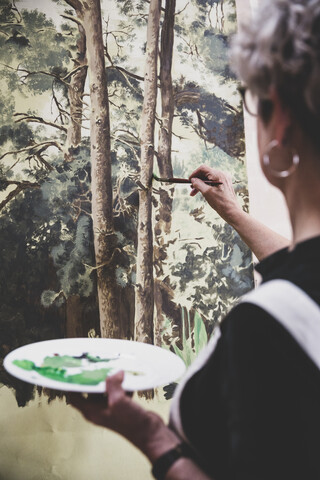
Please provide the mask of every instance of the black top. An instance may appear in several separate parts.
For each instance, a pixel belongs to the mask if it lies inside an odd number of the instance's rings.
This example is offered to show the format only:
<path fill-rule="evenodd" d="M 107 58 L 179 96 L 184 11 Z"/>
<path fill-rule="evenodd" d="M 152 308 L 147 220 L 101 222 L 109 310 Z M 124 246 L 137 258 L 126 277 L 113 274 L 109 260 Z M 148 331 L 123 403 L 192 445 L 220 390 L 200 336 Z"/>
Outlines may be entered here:
<path fill-rule="evenodd" d="M 250 303 L 241 303 L 233 309 L 221 324 L 221 335 L 216 348 L 205 366 L 188 381 L 180 399 L 181 420 L 185 433 L 197 450 L 201 466 L 213 479 L 266 480 L 320 480 L 320 371 L 282 325 L 262 309 Z M 257 267 L 265 282 L 274 279 L 286 279 L 300 287 L 320 305 L 320 236 L 297 245 L 293 251 L 281 250 L 261 262 Z"/>

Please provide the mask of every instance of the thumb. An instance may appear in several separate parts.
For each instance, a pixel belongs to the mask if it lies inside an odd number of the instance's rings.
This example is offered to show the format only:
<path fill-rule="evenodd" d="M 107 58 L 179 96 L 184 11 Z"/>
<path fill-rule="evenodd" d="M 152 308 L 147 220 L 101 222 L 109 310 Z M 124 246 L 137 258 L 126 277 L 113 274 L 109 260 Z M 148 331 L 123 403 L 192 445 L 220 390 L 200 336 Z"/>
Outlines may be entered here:
<path fill-rule="evenodd" d="M 119 394 L 117 393 L 122 392 L 122 390 L 121 386 L 124 379 L 124 371 L 120 371 L 115 374 L 109 377 L 107 377 L 106 382 L 106 390 L 109 399 L 113 396 Z"/>

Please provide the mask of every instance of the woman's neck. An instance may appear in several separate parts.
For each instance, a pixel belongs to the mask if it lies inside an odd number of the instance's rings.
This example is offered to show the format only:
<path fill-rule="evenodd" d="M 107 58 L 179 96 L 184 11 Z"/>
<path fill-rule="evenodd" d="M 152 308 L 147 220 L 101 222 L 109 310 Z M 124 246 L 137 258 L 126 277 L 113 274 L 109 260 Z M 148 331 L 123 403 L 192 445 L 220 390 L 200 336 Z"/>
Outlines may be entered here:
<path fill-rule="evenodd" d="M 292 226 L 293 238 L 293 246 L 297 243 L 316 236 L 320 235 L 320 181 L 315 173 L 311 171 L 314 175 L 300 175 L 296 179 L 289 183 L 287 188 L 284 192 L 285 197 L 289 211 Z"/>

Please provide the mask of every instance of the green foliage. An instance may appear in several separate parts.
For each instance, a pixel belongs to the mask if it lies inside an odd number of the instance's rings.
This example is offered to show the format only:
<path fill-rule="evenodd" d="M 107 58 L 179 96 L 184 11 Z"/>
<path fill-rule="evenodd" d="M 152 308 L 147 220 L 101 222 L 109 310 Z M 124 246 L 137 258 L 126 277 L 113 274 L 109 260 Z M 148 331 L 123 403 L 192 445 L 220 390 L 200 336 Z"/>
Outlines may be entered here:
<path fill-rule="evenodd" d="M 211 331 L 217 321 L 222 319 L 236 300 L 252 288 L 253 277 L 251 253 L 233 229 L 226 224 L 212 226 L 212 242 L 216 246 L 206 247 L 196 243 L 186 244 L 181 249 L 186 252 L 182 260 L 171 266 L 172 276 L 179 278 L 179 289 L 188 301 L 208 319 Z"/>
<path fill-rule="evenodd" d="M 95 280 L 91 216 L 90 173 L 90 156 L 88 143 L 84 142 L 82 148 L 74 152 L 74 162 L 67 163 L 59 152 L 65 142 L 65 132 L 34 121 L 44 119 L 63 128 L 68 120 L 67 112 L 68 106 L 66 81 L 62 77 L 75 66 L 71 60 L 72 45 L 76 42 L 76 28 L 72 25 L 59 31 L 51 20 L 38 10 L 14 10 L 10 2 L 2 2 L 6 6 L 0 10 L 2 26 L 0 34 L 1 53 L 0 132 L 1 163 L 0 172 L 0 188 L 3 200 L 18 185 L 27 185 L 1 209 L 0 241 L 2 268 L 0 274 L 0 356 L 21 345 L 47 339 L 65 337 L 66 319 L 66 309 L 69 299 L 74 295 L 79 297 L 78 315 L 85 310 L 84 323 L 98 331 L 98 315 L 94 284 Z M 17 402 L 23 406 L 30 397 L 30 391 L 17 388 Z M 15 384 L 12 379 L 3 374 L 1 381 L 9 385 Z M 17 24 L 13 32 L 11 23 Z M 24 115 L 13 116 L 18 112 Z M 26 188 L 29 183 L 33 188 Z"/>
<path fill-rule="evenodd" d="M 2 212 L 0 226 L 0 241 L 1 259 L 0 282 L 0 357 L 3 358 L 9 351 L 22 345 L 47 339 L 63 337 L 64 333 L 64 312 L 62 308 L 51 307 L 44 309 L 40 303 L 41 292 L 46 289 L 59 290 L 59 285 L 52 266 L 52 261 L 50 257 L 50 245 L 56 243 L 58 239 L 58 232 L 55 225 L 49 227 L 36 212 L 36 206 L 42 203 L 41 191 L 37 189 L 17 197 L 9 203 L 6 212 Z M 32 394 L 32 388 L 23 388 L 4 372 L 1 373 L 1 382 L 7 385 L 15 385 L 18 405 L 23 405 L 29 400 Z"/>
<path fill-rule="evenodd" d="M 177 355 L 183 360 L 187 367 L 191 365 L 200 352 L 208 343 L 208 336 L 204 322 L 199 313 L 195 310 L 193 317 L 193 322 L 191 319 L 191 313 L 182 307 L 181 315 L 182 329 L 182 338 L 175 337 L 169 344 L 164 340 L 164 347 L 172 349 L 176 355 Z M 166 324 L 168 325 L 162 335 L 165 336 L 170 328 L 171 322 L 167 318 Z M 180 346 L 177 346 L 179 342 Z"/>
<path fill-rule="evenodd" d="M 67 67 L 71 61 L 70 48 L 72 38 L 70 42 L 70 35 L 63 35 L 57 31 L 53 22 L 47 18 L 45 14 L 36 10 L 21 10 L 21 21 L 12 28 L 10 24 L 10 14 L 13 15 L 12 10 L 8 12 L 8 6 L 3 14 L 7 14 L 7 18 L 3 21 L 6 32 L 6 37 L 0 36 L 0 62 L 20 69 L 21 75 L 17 76 L 14 70 L 9 69 L 2 74 L 10 78 L 10 87 L 21 88 L 22 85 L 28 88 L 30 92 L 37 93 L 41 93 L 52 88 L 52 84 L 53 78 L 59 85 L 59 79 L 63 77 L 67 72 Z M 69 33 L 73 29 L 69 29 Z M 64 85 L 60 82 L 60 86 Z"/>
<path fill-rule="evenodd" d="M 69 163 L 63 162 L 58 158 L 53 164 L 55 168 L 48 174 L 46 179 L 42 184 L 41 189 L 43 201 L 36 208 L 38 215 L 44 219 L 49 217 L 51 221 L 48 229 L 55 228 L 58 233 L 57 242 L 51 245 L 50 252 L 60 285 L 58 292 L 44 291 L 41 298 L 45 307 L 61 298 L 61 292 L 65 299 L 74 294 L 87 297 L 93 293 L 92 267 L 94 263 L 93 243 L 91 214 L 90 173 L 89 153 L 87 148 L 81 148 L 73 162 Z"/>
<path fill-rule="evenodd" d="M 61 292 L 57 293 L 51 290 L 44 290 L 41 295 L 41 303 L 44 307 L 48 307 L 54 304 L 57 306 L 58 305 L 60 306 L 62 302 L 61 298 Z"/>
<path fill-rule="evenodd" d="M 195 312 L 194 323 L 194 347 L 196 352 L 198 353 L 207 345 L 208 339 L 207 333 L 206 330 L 205 325 L 201 317 L 198 313 L 199 312 Z"/>

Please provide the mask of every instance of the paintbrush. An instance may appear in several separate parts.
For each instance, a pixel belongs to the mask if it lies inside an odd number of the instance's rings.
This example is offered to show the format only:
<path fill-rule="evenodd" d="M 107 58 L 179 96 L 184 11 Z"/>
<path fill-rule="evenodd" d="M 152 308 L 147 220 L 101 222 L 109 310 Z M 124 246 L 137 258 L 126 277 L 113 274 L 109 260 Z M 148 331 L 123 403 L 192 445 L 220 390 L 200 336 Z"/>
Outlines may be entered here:
<path fill-rule="evenodd" d="M 174 177 L 170 178 L 160 178 L 156 175 L 153 173 L 151 177 L 157 181 L 167 183 L 174 183 L 187 184 L 191 184 L 191 180 L 183 178 L 178 178 Z M 217 186 L 222 184 L 222 182 L 216 182 L 208 180 L 205 180 L 201 179 L 204 183 L 210 186 Z"/>

